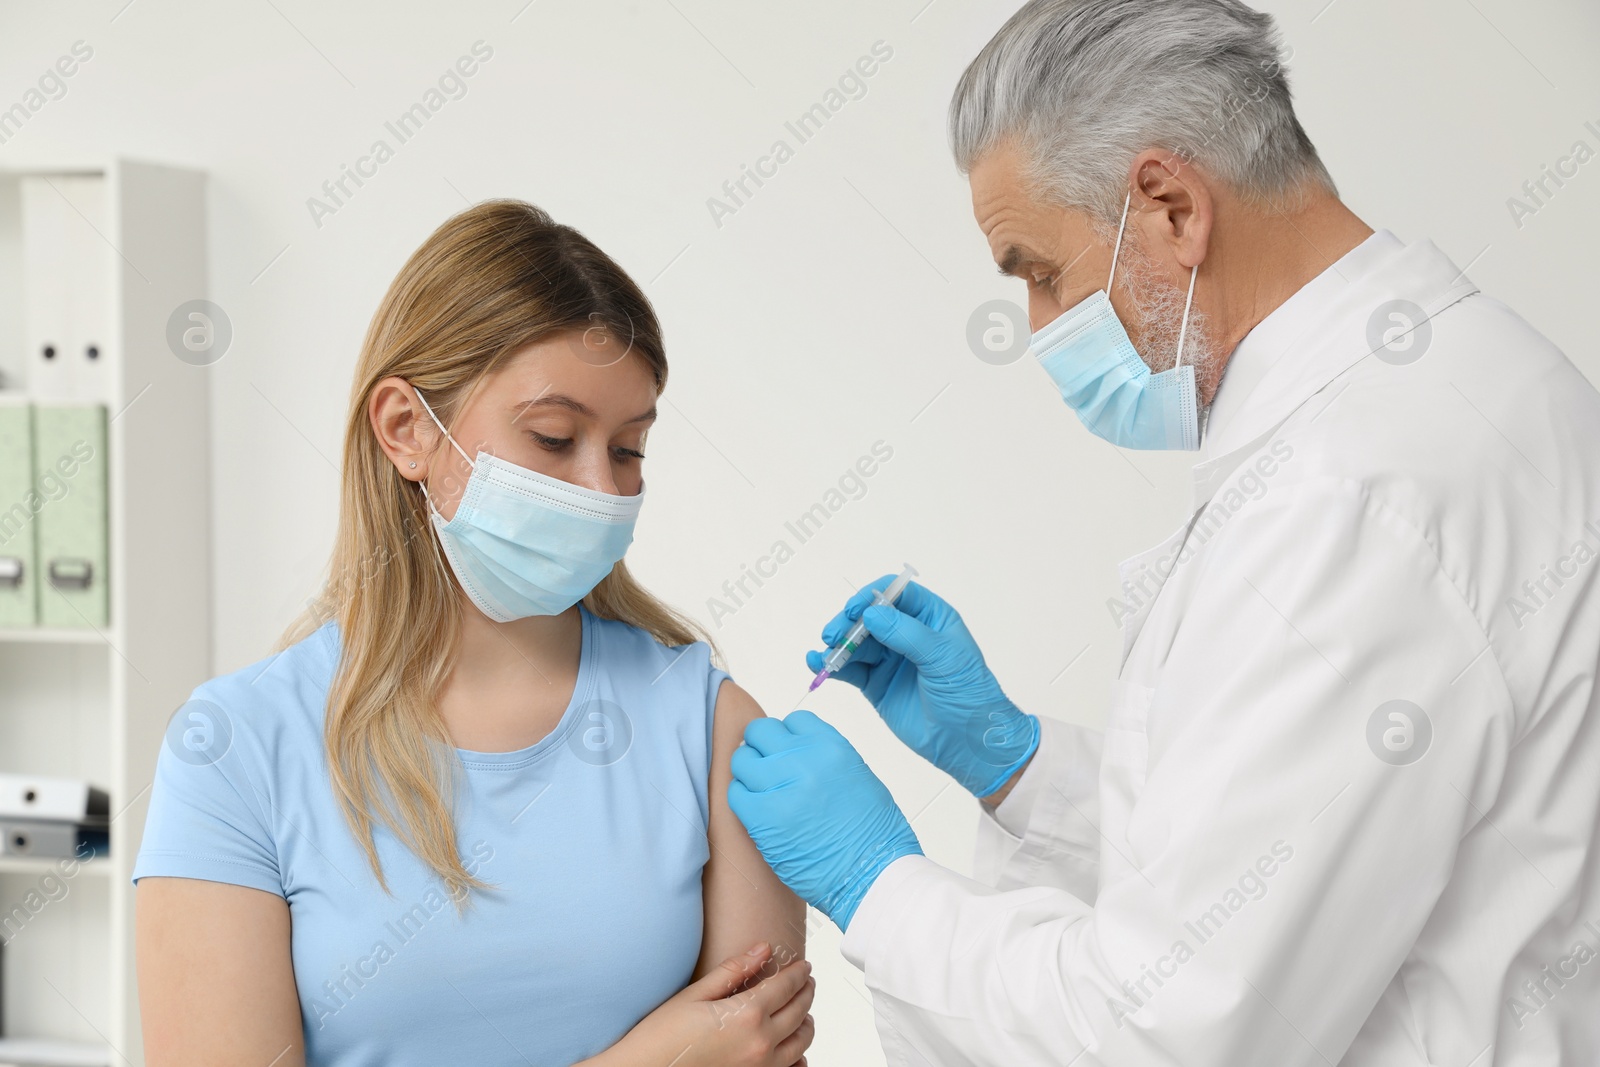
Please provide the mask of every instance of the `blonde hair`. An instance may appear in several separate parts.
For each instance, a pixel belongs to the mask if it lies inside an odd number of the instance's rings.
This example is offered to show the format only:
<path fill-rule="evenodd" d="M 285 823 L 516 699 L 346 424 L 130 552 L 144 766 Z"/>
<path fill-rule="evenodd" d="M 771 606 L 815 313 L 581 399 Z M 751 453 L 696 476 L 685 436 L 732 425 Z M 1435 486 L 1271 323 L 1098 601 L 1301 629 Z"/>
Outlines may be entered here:
<path fill-rule="evenodd" d="M 402 477 L 380 447 L 367 412 L 372 391 L 385 377 L 400 376 L 421 391 L 447 426 L 477 383 L 509 355 L 558 333 L 602 327 L 615 337 L 627 338 L 663 390 L 667 369 L 658 321 L 645 295 L 618 265 L 583 235 L 521 200 L 496 200 L 478 204 L 445 221 L 410 257 L 389 288 L 370 325 L 359 356 L 346 424 L 340 519 L 327 579 L 318 597 L 283 637 L 285 645 L 301 639 L 330 618 L 337 618 L 343 649 L 327 702 L 324 738 L 333 791 L 381 886 L 388 889 L 374 843 L 374 827 L 380 821 L 437 874 L 460 906 L 470 888 L 487 888 L 461 862 L 450 800 L 459 763 L 436 706 L 450 672 L 460 630 L 458 584 L 441 559 L 424 500 L 416 485 Z M 582 601 L 593 614 L 640 627 L 668 646 L 710 640 L 701 627 L 646 592 L 620 562 Z"/>

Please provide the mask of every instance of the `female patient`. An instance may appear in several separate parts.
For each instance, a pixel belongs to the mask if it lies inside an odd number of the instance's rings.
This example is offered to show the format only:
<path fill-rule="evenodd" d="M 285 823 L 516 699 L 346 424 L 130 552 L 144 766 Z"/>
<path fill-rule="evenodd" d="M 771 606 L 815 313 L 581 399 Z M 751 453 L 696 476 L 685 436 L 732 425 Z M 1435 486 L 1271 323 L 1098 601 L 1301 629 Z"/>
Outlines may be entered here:
<path fill-rule="evenodd" d="M 339 534 L 323 599 L 277 657 L 201 686 L 168 728 L 136 868 L 138 973 L 149 1064 L 324 1065 L 788 1065 L 800 1062 L 813 1034 L 803 905 L 778 882 L 727 807 L 728 760 L 758 706 L 711 661 L 694 628 L 637 585 L 622 563 L 643 497 L 644 443 L 668 369 L 654 312 L 631 278 L 582 235 L 522 202 L 496 201 L 469 209 L 438 228 L 399 273 L 372 322 L 361 353 L 347 422 Z"/>

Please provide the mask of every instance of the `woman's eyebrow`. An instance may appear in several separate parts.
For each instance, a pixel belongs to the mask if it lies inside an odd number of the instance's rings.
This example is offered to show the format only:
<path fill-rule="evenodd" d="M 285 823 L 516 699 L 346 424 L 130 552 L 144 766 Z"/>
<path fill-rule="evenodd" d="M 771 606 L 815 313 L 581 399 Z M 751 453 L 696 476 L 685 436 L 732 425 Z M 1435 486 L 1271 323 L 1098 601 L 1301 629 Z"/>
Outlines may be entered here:
<path fill-rule="evenodd" d="M 538 407 L 552 406 L 566 409 L 583 416 L 593 418 L 597 415 L 592 409 L 575 398 L 562 394 L 544 393 L 519 405 L 516 418 L 520 419 L 528 410 Z M 648 410 L 626 420 L 625 423 L 652 421 L 657 418 L 657 409 L 653 404 Z"/>

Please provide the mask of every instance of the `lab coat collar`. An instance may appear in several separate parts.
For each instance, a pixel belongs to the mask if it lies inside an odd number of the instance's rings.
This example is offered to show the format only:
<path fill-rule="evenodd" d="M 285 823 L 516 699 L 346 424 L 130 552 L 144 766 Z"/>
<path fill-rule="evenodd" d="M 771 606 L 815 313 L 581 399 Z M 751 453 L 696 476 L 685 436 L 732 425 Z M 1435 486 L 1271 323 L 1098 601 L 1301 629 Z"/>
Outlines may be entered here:
<path fill-rule="evenodd" d="M 1250 399 L 1255 388 L 1285 353 L 1313 326 L 1332 300 L 1348 285 L 1367 276 L 1388 257 L 1403 249 L 1404 245 L 1387 229 L 1375 232 L 1296 291 L 1245 335 L 1228 360 L 1221 382 L 1208 414 L 1204 447 L 1208 458 L 1230 451 L 1232 446 L 1219 449 L 1216 444 L 1227 439 L 1227 430 Z"/>
<path fill-rule="evenodd" d="M 1250 331 L 1232 355 L 1205 431 L 1205 458 L 1193 468 L 1194 509 L 1203 506 L 1244 459 L 1265 445 L 1282 423 L 1357 363 L 1372 356 L 1379 348 L 1369 342 L 1369 326 L 1387 302 L 1401 298 L 1417 304 L 1429 319 L 1478 289 L 1430 240 L 1405 245 L 1387 230 L 1378 231 L 1291 296 Z M 1321 400 L 1330 403 L 1342 389 L 1335 389 Z"/>

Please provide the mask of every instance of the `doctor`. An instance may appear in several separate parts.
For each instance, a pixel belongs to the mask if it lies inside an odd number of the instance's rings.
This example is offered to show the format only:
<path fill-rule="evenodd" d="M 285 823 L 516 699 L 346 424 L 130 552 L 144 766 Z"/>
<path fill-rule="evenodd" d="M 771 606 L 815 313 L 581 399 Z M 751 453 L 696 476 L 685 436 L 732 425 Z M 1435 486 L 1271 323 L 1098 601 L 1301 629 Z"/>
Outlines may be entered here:
<path fill-rule="evenodd" d="M 1373 231 L 1344 206 L 1292 108 L 1272 19 L 1231 0 L 1033 0 L 1007 23 L 961 78 L 950 111 L 955 157 L 970 179 L 974 212 L 1000 268 L 1026 281 L 1038 362 L 1087 429 L 1121 447 L 1198 450 L 1191 515 L 1167 541 L 1122 565 L 1121 663 L 1103 732 L 1032 714 L 1011 703 L 955 609 L 917 585 L 894 607 L 871 606 L 865 589 L 822 631 L 830 644 L 858 617 L 874 635 L 839 677 L 858 686 L 896 735 L 980 798 L 979 881 L 929 861 L 887 790 L 838 732 L 809 712 L 751 723 L 734 758 L 730 802 L 778 875 L 844 929 L 843 951 L 874 992 L 881 1037 L 891 1064 L 1118 1067 L 1591 1065 L 1600 1061 L 1600 716 L 1600 396 L 1562 354 L 1510 309 L 1480 292 L 1433 244 Z"/>

